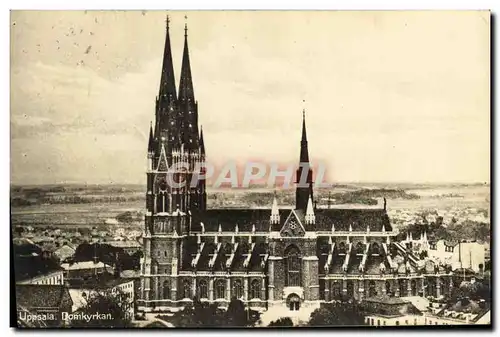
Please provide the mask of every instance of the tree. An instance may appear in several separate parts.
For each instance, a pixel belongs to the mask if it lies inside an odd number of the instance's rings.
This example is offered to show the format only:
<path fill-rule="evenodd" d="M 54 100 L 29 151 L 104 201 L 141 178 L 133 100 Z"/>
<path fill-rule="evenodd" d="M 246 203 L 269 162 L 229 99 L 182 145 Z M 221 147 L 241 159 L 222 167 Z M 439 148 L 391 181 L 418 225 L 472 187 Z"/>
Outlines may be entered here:
<path fill-rule="evenodd" d="M 293 327 L 293 323 L 292 320 L 288 317 L 283 317 L 285 318 L 281 318 L 275 321 L 273 321 L 267 326 L 270 327 Z"/>
<path fill-rule="evenodd" d="M 245 306 L 243 302 L 234 297 L 229 304 L 226 314 L 228 326 L 246 326 L 247 322 L 247 314 L 245 308 Z"/>
<path fill-rule="evenodd" d="M 131 316 L 129 313 L 130 306 L 133 304 L 127 302 L 125 295 L 121 292 L 113 293 L 109 291 L 99 292 L 91 294 L 87 301 L 87 304 L 77 312 L 90 317 L 95 316 L 91 319 L 71 320 L 70 325 L 73 327 L 87 327 L 110 328 L 118 328 L 131 327 Z M 97 317 L 94 314 L 105 315 L 107 317 Z"/>
<path fill-rule="evenodd" d="M 355 303 L 338 302 L 336 303 L 328 304 L 324 305 L 312 312 L 310 318 L 308 326 L 343 326 L 347 325 L 354 326 L 359 326 L 364 324 L 364 317 L 361 312 L 359 305 Z"/>
<path fill-rule="evenodd" d="M 239 327 L 252 326 L 260 320 L 260 314 L 257 312 L 252 310 L 246 309 L 243 302 L 234 298 L 230 302 L 227 310 L 220 309 L 216 303 L 209 304 L 207 303 L 201 303 L 196 297 L 193 301 L 192 305 L 187 305 L 184 310 L 175 314 L 174 317 L 168 319 L 174 321 L 174 325 L 180 327 L 223 327 L 227 326 L 234 327 Z"/>

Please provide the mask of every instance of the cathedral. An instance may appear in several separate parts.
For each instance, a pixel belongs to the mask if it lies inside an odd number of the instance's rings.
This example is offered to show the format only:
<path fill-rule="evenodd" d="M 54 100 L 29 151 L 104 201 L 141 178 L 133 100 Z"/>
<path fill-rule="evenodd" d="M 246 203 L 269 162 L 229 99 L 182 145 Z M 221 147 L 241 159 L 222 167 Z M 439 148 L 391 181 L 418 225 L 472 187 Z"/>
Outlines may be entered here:
<path fill-rule="evenodd" d="M 144 258 L 141 267 L 141 287 L 138 303 L 139 310 L 159 312 L 177 310 L 191 303 L 194 298 L 224 307 L 235 297 L 254 310 L 265 310 L 278 306 L 294 311 L 313 307 L 342 298 L 350 298 L 358 301 L 374 296 L 441 296 L 451 291 L 452 279 L 450 269 L 425 257 L 428 244 L 425 234 L 418 240 L 395 241 L 397 232 L 392 228 L 385 200 L 376 207 L 357 208 L 317 207 L 315 202 L 312 169 L 302 165 L 296 173 L 297 183 L 306 169 L 307 184 L 297 184 L 295 207 L 280 208 L 275 197 L 268 209 L 212 209 L 207 207 L 206 182 L 202 179 L 194 186 L 175 187 L 167 181 L 190 181 L 205 160 L 205 147 L 202 130 L 198 128 L 198 105 L 193 86 L 186 26 L 179 87 L 177 92 L 174 76 L 168 19 L 159 92 L 156 98 L 155 123 L 151 125 L 147 153 L 147 179 L 146 212 L 143 239 Z M 309 156 L 305 116 L 303 116 L 299 155 L 299 163 L 309 163 Z M 189 163 L 188 167 L 168 170 L 178 162 Z"/>

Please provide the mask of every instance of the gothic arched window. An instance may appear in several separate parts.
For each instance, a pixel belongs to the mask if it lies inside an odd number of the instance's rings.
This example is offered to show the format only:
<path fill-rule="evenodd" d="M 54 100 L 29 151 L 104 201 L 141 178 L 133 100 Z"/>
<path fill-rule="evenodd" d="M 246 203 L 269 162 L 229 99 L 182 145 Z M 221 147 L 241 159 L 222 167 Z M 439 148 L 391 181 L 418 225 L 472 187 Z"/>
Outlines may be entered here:
<path fill-rule="evenodd" d="M 364 248 L 363 250 L 364 246 L 363 243 L 359 242 L 358 242 L 356 246 L 356 250 L 357 254 L 362 254 L 364 250 Z"/>
<path fill-rule="evenodd" d="M 200 280 L 198 286 L 198 294 L 199 298 L 208 298 L 208 288 L 207 281 L 205 280 Z"/>
<path fill-rule="evenodd" d="M 260 298 L 260 281 L 256 279 L 254 279 L 251 283 L 250 293 L 250 297 L 253 299 L 256 298 L 256 299 Z"/>
<path fill-rule="evenodd" d="M 216 298 L 219 299 L 224 299 L 225 297 L 225 291 L 226 289 L 225 280 L 220 279 L 216 281 L 215 286 L 215 290 Z"/>
<path fill-rule="evenodd" d="M 380 247 L 378 244 L 379 243 L 374 242 L 372 245 L 372 253 L 375 254 L 381 254 Z"/>
<path fill-rule="evenodd" d="M 341 293 L 341 288 L 342 286 L 340 282 L 338 281 L 331 281 L 330 286 L 330 297 L 333 299 L 337 299 L 340 297 Z"/>
<path fill-rule="evenodd" d="M 347 295 L 349 298 L 353 298 L 354 296 L 354 282 L 352 280 L 348 280 L 347 283 Z"/>
<path fill-rule="evenodd" d="M 189 279 L 184 279 L 183 282 L 183 298 L 191 298 L 191 280 Z"/>
<path fill-rule="evenodd" d="M 232 296 L 236 297 L 237 299 L 241 299 L 243 296 L 243 290 L 242 281 L 238 279 L 236 279 L 233 283 L 233 292 Z"/>
<path fill-rule="evenodd" d="M 338 246 L 338 249 L 339 253 L 345 253 L 346 249 L 345 244 L 344 242 L 340 242 Z"/>
<path fill-rule="evenodd" d="M 372 280 L 369 281 L 368 291 L 368 295 L 369 297 L 373 297 L 376 296 L 376 286 L 374 281 Z"/>
<path fill-rule="evenodd" d="M 414 280 L 411 280 L 411 294 L 412 296 L 416 296 L 417 294 L 417 287 L 416 280 L 412 279 Z"/>
<path fill-rule="evenodd" d="M 165 280 L 163 284 L 163 299 L 171 299 L 171 287 L 170 280 Z"/>
<path fill-rule="evenodd" d="M 407 293 L 407 280 L 406 280 L 402 279 L 404 280 L 399 280 L 399 296 L 401 297 L 405 297 Z"/>
<path fill-rule="evenodd" d="M 389 295 L 390 295 L 391 291 L 391 285 L 390 281 L 386 281 L 385 284 L 386 294 Z"/>
<path fill-rule="evenodd" d="M 286 286 L 301 286 L 301 263 L 300 252 L 296 246 L 289 246 L 286 251 L 285 256 L 286 254 L 286 275 L 287 273 L 286 282 Z"/>

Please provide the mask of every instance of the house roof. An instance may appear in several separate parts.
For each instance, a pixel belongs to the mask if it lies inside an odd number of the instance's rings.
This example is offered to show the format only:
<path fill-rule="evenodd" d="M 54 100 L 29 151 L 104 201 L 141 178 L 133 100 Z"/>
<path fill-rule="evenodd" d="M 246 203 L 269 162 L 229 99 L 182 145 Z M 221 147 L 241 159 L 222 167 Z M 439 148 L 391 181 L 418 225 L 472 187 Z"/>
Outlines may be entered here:
<path fill-rule="evenodd" d="M 30 256 L 16 256 L 14 262 L 14 268 L 16 281 L 21 281 L 39 276 L 45 275 L 62 270 L 58 263 L 52 259 L 47 259 L 42 256 L 38 255 L 34 255 Z"/>
<path fill-rule="evenodd" d="M 81 270 L 97 268 L 112 267 L 101 262 L 96 263 L 92 261 L 85 261 L 83 262 L 78 262 L 70 264 L 71 263 L 65 263 L 61 264 L 61 267 L 65 270 Z"/>
<path fill-rule="evenodd" d="M 63 285 L 16 285 L 16 305 L 28 308 L 60 308 L 64 301 L 71 301 L 72 306 L 72 301 L 68 289 Z"/>
<path fill-rule="evenodd" d="M 73 255 L 74 254 L 76 250 L 73 248 L 67 245 L 63 245 L 63 246 L 54 251 L 54 254 L 62 260 Z"/>
<path fill-rule="evenodd" d="M 117 241 L 119 240 L 115 241 L 109 241 L 105 242 L 105 243 L 117 248 L 141 248 L 142 246 L 139 242 L 131 240 L 121 241 Z"/>
<path fill-rule="evenodd" d="M 381 303 L 385 304 L 394 305 L 406 304 L 411 303 L 411 301 L 402 299 L 403 298 L 397 297 L 393 297 L 385 295 L 376 295 L 378 296 L 369 297 L 364 300 L 364 301 L 368 302 Z"/>

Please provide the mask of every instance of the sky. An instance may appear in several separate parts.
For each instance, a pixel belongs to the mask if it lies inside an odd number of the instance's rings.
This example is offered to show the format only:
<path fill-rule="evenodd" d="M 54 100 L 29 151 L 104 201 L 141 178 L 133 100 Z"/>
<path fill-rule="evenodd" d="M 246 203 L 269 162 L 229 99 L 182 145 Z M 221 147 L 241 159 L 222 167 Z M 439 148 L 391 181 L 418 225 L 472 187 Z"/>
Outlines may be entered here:
<path fill-rule="evenodd" d="M 490 182 L 490 12 L 287 12 L 37 11 L 11 11 L 11 94 L 11 182 L 15 184 L 94 183 L 118 183 L 145 184 L 147 138 L 150 124 L 154 117 L 155 97 L 158 93 L 165 36 L 165 18 L 168 13 L 171 19 L 170 30 L 177 87 L 182 57 L 184 25 L 187 21 L 191 64 L 200 123 L 203 127 L 208 160 L 219 165 L 229 161 L 259 160 L 263 162 L 296 163 L 299 158 L 302 110 L 305 109 L 310 156 L 314 162 L 325 165 L 329 182 Z"/>

